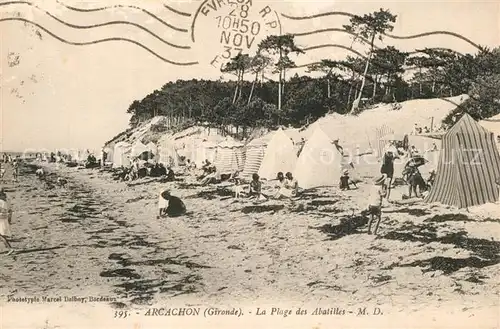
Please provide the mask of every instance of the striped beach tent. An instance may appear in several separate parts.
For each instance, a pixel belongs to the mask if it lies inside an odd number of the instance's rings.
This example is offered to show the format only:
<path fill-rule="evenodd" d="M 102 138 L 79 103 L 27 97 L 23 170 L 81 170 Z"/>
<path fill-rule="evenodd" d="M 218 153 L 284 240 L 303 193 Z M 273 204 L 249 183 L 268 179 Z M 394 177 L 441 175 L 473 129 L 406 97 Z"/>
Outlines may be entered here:
<path fill-rule="evenodd" d="M 493 134 L 485 129 L 466 113 L 442 138 L 442 149 L 438 165 L 435 183 L 425 201 L 429 203 L 437 202 L 462 208 L 496 202 L 499 197 L 499 191 L 496 182 L 500 177 L 500 156 L 496 147 Z"/>
<path fill-rule="evenodd" d="M 262 137 L 253 140 L 245 146 L 245 159 L 244 168 L 241 177 L 245 179 L 250 178 L 254 173 L 258 173 L 263 159 L 265 155 L 269 140 L 272 134 L 269 134 Z"/>
<path fill-rule="evenodd" d="M 244 163 L 243 144 L 236 141 L 226 140 L 218 144 L 216 156 L 215 161 L 215 166 L 219 174 L 231 174 L 237 171 L 242 171 L 244 167 Z"/>
<path fill-rule="evenodd" d="M 292 174 L 297 162 L 297 150 L 290 136 L 281 129 L 278 129 L 272 136 L 271 140 L 268 142 L 263 159 L 262 159 L 258 173 L 260 177 L 268 180 L 275 179 L 278 172 L 292 172 Z"/>

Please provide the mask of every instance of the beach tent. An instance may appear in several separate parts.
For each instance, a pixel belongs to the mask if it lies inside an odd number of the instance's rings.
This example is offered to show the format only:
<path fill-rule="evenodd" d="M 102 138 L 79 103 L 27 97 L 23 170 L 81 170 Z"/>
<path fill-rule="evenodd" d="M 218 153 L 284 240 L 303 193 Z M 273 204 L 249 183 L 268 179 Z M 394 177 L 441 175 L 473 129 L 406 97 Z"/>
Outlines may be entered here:
<path fill-rule="evenodd" d="M 289 135 L 279 128 L 272 136 L 271 140 L 268 142 L 263 159 L 262 159 L 258 173 L 260 177 L 268 180 L 275 179 L 279 171 L 284 173 L 288 172 L 293 172 L 297 163 L 297 151 L 293 142 Z"/>
<path fill-rule="evenodd" d="M 114 144 L 110 144 L 106 146 L 105 146 L 102 151 L 107 156 L 103 157 L 104 164 L 105 163 L 112 163 L 113 161 Z"/>
<path fill-rule="evenodd" d="M 199 144 L 194 151 L 194 160 L 193 160 L 198 167 L 202 166 L 203 162 L 207 159 L 210 163 L 214 163 L 216 157 L 217 147 L 217 143 L 214 142 L 209 140 L 205 140 L 200 143 Z"/>
<path fill-rule="evenodd" d="M 498 186 L 495 182 L 500 178 L 500 156 L 495 144 L 494 135 L 471 118 L 468 114 L 464 114 L 462 118 L 444 135 L 442 142 L 442 149 L 438 165 L 435 183 L 425 201 L 430 203 L 437 202 L 462 208 L 497 202 L 499 195 Z"/>
<path fill-rule="evenodd" d="M 155 143 L 151 142 L 146 145 L 146 146 L 149 152 L 150 152 L 155 155 L 158 153 L 158 149 Z"/>
<path fill-rule="evenodd" d="M 382 157 L 387 144 L 387 136 L 389 136 L 389 138 L 395 138 L 395 134 L 393 130 L 388 126 L 384 124 L 384 125 L 380 126 L 375 129 L 375 133 L 377 142 L 377 145 L 375 145 L 378 157 Z M 402 139 L 404 137 L 401 137 L 401 141 Z"/>
<path fill-rule="evenodd" d="M 341 154 L 333 144 L 331 140 L 321 128 L 317 127 L 310 138 L 306 142 L 298 159 L 293 173 L 297 180 L 300 187 L 305 189 L 323 186 L 338 186 L 339 180 L 341 174 L 343 158 Z"/>
<path fill-rule="evenodd" d="M 180 159 L 174 144 L 173 141 L 166 136 L 160 140 L 158 147 L 159 158 L 159 162 L 167 166 L 178 166 Z"/>
<path fill-rule="evenodd" d="M 215 166 L 219 174 L 231 174 L 237 171 L 242 171 L 244 166 L 243 144 L 236 141 L 227 140 L 218 144 L 217 149 L 215 161 Z"/>
<path fill-rule="evenodd" d="M 266 152 L 266 149 L 272 133 L 259 138 L 253 140 L 245 146 L 245 162 L 243 171 L 241 175 L 242 178 L 250 178 L 254 173 L 258 173 L 263 159 Z"/>
<path fill-rule="evenodd" d="M 131 156 L 133 158 L 140 156 L 142 153 L 150 151 L 148 150 L 150 149 L 139 140 L 132 145 Z"/>
<path fill-rule="evenodd" d="M 113 152 L 113 167 L 118 167 L 122 166 L 126 167 L 130 165 L 130 160 L 129 155 L 131 150 L 131 146 L 129 143 L 125 142 L 118 142 L 115 146 Z"/>

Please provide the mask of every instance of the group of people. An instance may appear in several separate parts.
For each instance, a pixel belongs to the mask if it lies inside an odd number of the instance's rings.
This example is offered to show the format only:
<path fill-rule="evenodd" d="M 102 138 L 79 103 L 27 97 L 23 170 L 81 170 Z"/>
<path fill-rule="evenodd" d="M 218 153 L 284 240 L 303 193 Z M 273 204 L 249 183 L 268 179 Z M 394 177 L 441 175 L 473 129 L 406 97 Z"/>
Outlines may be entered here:
<path fill-rule="evenodd" d="M 152 177 L 166 177 L 166 181 L 175 181 L 175 174 L 171 167 L 165 167 L 162 163 L 154 162 L 152 163 L 136 158 L 129 167 L 121 167 L 117 174 L 117 178 L 122 181 L 131 181 L 149 176 Z"/>
<path fill-rule="evenodd" d="M 421 127 L 416 123 L 414 125 L 414 129 L 412 133 L 415 135 L 423 134 L 427 133 L 430 133 L 431 131 L 427 126 Z"/>
<path fill-rule="evenodd" d="M 277 172 L 276 183 L 274 186 L 275 191 L 271 196 L 263 192 L 263 183 L 260 179 L 260 176 L 256 173 L 252 174 L 252 179 L 248 184 L 247 188 L 238 181 L 236 182 L 235 191 L 235 197 L 246 196 L 249 198 L 260 200 L 266 200 L 269 198 L 276 199 L 293 198 L 298 196 L 299 192 L 299 188 L 298 181 L 294 178 L 292 173 L 288 171 L 285 175 L 283 172 Z"/>
<path fill-rule="evenodd" d="M 4 154 L 2 156 L 2 161 L 0 161 L 0 179 L 3 180 L 8 168 L 11 168 L 12 172 L 12 179 L 17 182 L 19 174 L 20 165 L 21 159 L 19 155 L 14 158 L 10 155 Z"/>
<path fill-rule="evenodd" d="M 57 153 L 51 152 L 48 157 L 45 153 L 36 153 L 35 156 L 36 161 L 42 162 L 57 163 L 63 163 L 70 167 L 75 167 L 81 164 L 88 169 L 93 168 L 97 168 L 101 166 L 101 160 L 96 158 L 95 155 L 87 150 L 87 156 L 83 159 L 85 160 L 77 161 L 78 159 L 74 157 L 70 154 L 58 151 Z"/>

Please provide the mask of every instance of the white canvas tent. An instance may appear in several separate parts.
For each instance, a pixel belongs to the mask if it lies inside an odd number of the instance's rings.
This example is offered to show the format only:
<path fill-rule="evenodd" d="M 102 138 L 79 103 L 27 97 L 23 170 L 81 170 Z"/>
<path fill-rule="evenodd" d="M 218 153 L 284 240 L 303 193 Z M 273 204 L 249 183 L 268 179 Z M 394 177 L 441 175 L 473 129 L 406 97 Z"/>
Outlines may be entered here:
<path fill-rule="evenodd" d="M 150 151 L 152 154 L 157 155 L 158 151 L 158 149 L 155 143 L 151 142 L 146 145 L 146 146 L 149 152 Z"/>
<path fill-rule="evenodd" d="M 175 145 L 168 135 L 166 135 L 160 139 L 158 147 L 159 160 L 158 161 L 166 166 L 178 166 L 179 162 L 179 156 L 175 147 Z"/>
<path fill-rule="evenodd" d="M 113 168 L 123 166 L 125 167 L 130 165 L 130 160 L 129 155 L 131 150 L 131 146 L 129 143 L 125 142 L 120 142 L 115 145 L 113 153 Z"/>
<path fill-rule="evenodd" d="M 271 140 L 268 142 L 263 159 L 262 159 L 258 173 L 260 177 L 268 180 L 275 179 L 278 172 L 293 172 L 294 169 L 297 163 L 297 152 L 294 144 L 291 138 L 282 129 L 278 129 L 272 136 Z"/>
<path fill-rule="evenodd" d="M 243 144 L 235 141 L 226 140 L 222 142 L 217 146 L 217 150 L 215 162 L 215 166 L 217 170 L 218 174 L 231 174 L 237 171 L 242 171 L 244 166 Z"/>
<path fill-rule="evenodd" d="M 149 148 L 140 141 L 137 141 L 132 145 L 131 156 L 133 158 L 140 156 L 143 152 L 145 152 L 149 151 Z"/>
<path fill-rule="evenodd" d="M 106 154 L 105 158 L 103 158 L 103 161 L 106 163 L 111 163 L 113 162 L 113 158 L 114 146 L 112 148 L 112 145 L 110 145 L 103 148 L 102 152 Z"/>
<path fill-rule="evenodd" d="M 193 160 L 198 167 L 202 166 L 203 162 L 207 159 L 210 163 L 214 163 L 216 157 L 217 149 L 217 145 L 215 142 L 209 141 L 202 141 L 194 151 L 194 158 Z"/>
<path fill-rule="evenodd" d="M 305 189 L 323 186 L 338 186 L 339 180 L 341 174 L 343 158 L 341 154 L 333 144 L 331 140 L 321 128 L 317 127 L 310 138 L 306 142 L 298 159 L 297 164 L 293 173 L 297 180 L 300 187 Z"/>

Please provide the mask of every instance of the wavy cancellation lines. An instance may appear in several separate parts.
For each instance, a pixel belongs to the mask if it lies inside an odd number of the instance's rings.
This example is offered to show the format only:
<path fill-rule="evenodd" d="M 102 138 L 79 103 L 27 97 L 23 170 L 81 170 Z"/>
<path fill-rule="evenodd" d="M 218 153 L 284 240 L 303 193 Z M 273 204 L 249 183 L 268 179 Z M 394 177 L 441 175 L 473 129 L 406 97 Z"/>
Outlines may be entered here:
<path fill-rule="evenodd" d="M 435 35 L 442 35 L 457 38 L 462 40 L 468 43 L 477 49 L 482 51 L 482 49 L 479 45 L 468 38 L 458 33 L 449 31 L 439 30 L 435 30 L 437 31 L 432 31 L 420 33 L 412 35 L 403 36 L 387 33 L 383 36 L 393 39 L 404 40 L 416 39 L 428 36 Z M 343 16 L 352 17 L 356 15 L 347 12 L 337 11 L 332 11 L 330 12 L 326 12 L 314 15 L 302 16 L 293 16 L 282 13 L 281 12 L 281 16 L 289 20 L 295 21 L 302 20 L 309 20 L 322 17 L 335 16 Z M 325 32 L 325 29 L 320 29 L 318 30 L 309 32 L 308 35 Z M 347 33 L 351 33 L 349 32 L 344 30 Z"/>
<path fill-rule="evenodd" d="M 323 35 L 335 33 L 341 33 L 348 34 L 367 45 L 369 41 L 362 37 L 358 36 L 354 33 L 343 28 L 324 28 L 307 31 L 304 31 L 292 33 L 291 34 L 297 37 L 302 37 Z M 442 34 L 452 36 L 466 41 L 478 49 L 481 50 L 480 46 L 463 36 L 456 33 L 445 31 L 435 31 L 408 36 L 400 36 L 389 34 L 385 34 L 386 37 L 393 39 L 416 39 L 431 35 L 438 35 Z M 366 60 L 366 56 L 357 50 L 353 49 L 352 45 L 329 43 L 324 44 L 316 44 L 303 47 L 304 51 L 308 51 L 327 48 L 334 48 L 341 49 Z M 352 17 L 355 15 L 347 12 L 335 11 L 333 12 L 328 12 L 307 16 L 292 16 L 282 13 L 281 16 L 290 20 L 307 20 L 334 15 Z M 453 49 L 441 47 L 427 47 L 426 50 L 443 50 L 453 52 L 462 57 L 464 54 Z M 297 68 L 303 68 L 318 63 L 317 61 L 297 66 Z M 413 50 L 415 51 L 406 52 L 410 55 L 425 52 L 422 50 Z M 418 68 L 415 66 L 407 66 L 405 70 L 412 70 Z M 375 50 L 381 49 L 381 47 L 374 45 Z"/>
<path fill-rule="evenodd" d="M 142 25 L 128 21 L 110 21 L 98 24 L 88 25 L 79 25 L 67 22 L 59 18 L 50 12 L 41 8 L 32 2 L 24 1 L 10 1 L 6 2 L 0 2 L 0 8 L 12 5 L 22 5 L 29 6 L 38 10 L 66 27 L 81 30 L 91 30 L 106 26 L 132 26 L 147 33 L 155 39 L 170 47 L 178 49 L 182 49 L 186 50 L 192 48 L 188 45 L 180 45 L 166 40 Z M 30 24 L 37 27 L 59 41 L 67 44 L 80 46 L 111 42 L 124 42 L 135 45 L 145 50 L 162 61 L 175 65 L 194 65 L 198 62 L 178 62 L 167 58 L 136 40 L 121 36 L 107 38 L 84 42 L 75 41 L 71 41 L 64 39 L 40 24 L 25 18 L 17 17 L 0 18 L 0 22 L 10 22 L 19 21 Z M 94 11 L 98 11 L 120 6 L 121 5 L 91 9 L 80 9 L 63 5 L 72 10 L 81 11 L 85 13 L 90 13 Z M 157 18 L 160 22 L 164 22 L 156 16 L 147 12 Z M 185 31 L 178 28 L 173 28 L 175 29 Z M 124 7 L 132 7 L 130 6 L 121 6 Z"/>
<path fill-rule="evenodd" d="M 142 12 L 153 18 L 161 23 L 166 26 L 177 31 L 187 33 L 188 31 L 187 29 L 179 28 L 172 25 L 161 19 L 149 11 L 143 8 L 137 6 L 129 5 L 121 5 L 121 4 L 109 6 L 94 8 L 81 8 L 70 6 L 58 0 L 56 0 L 57 3 L 66 8 L 73 11 L 85 13 L 99 12 L 115 8 L 125 8 L 137 10 Z M 192 16 L 188 13 L 183 12 L 172 7 L 164 3 L 164 7 L 170 11 L 170 12 L 183 17 L 189 17 Z"/>
<path fill-rule="evenodd" d="M 130 5 L 116 5 L 94 8 L 81 8 L 70 6 L 58 0 L 56 0 L 56 2 L 68 9 L 75 11 L 82 12 L 96 12 L 105 10 L 113 8 L 130 8 L 140 10 L 147 14 L 156 19 L 158 19 L 157 17 L 145 9 L 136 6 Z M 191 14 L 181 11 L 170 6 L 171 5 L 164 4 L 163 6 L 167 9 L 174 13 L 175 13 L 181 16 L 189 17 L 192 15 Z"/>

